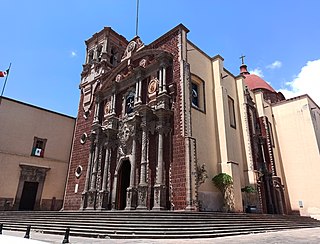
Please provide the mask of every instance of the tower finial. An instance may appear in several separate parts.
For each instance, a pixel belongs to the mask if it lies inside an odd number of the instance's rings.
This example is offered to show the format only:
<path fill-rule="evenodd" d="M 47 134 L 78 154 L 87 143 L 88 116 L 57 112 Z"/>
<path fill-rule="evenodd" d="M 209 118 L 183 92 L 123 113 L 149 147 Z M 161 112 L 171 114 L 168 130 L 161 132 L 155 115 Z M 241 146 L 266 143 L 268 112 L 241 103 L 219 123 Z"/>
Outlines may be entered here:
<path fill-rule="evenodd" d="M 244 58 L 247 56 L 243 55 L 240 57 L 238 58 L 241 59 L 242 65 L 244 64 Z"/>
<path fill-rule="evenodd" d="M 241 59 L 241 63 L 242 63 L 240 67 L 240 74 L 245 75 L 246 75 L 250 74 L 247 69 L 247 65 L 244 63 L 244 59 L 246 56 L 242 54 L 241 57 L 238 58 Z"/>

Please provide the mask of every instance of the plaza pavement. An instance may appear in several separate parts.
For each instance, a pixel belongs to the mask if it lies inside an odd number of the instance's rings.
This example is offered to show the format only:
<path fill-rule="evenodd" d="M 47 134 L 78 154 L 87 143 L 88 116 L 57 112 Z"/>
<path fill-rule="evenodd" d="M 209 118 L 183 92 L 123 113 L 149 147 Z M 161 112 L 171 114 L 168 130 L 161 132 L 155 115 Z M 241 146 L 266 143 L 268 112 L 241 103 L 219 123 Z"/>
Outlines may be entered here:
<path fill-rule="evenodd" d="M 263 243 L 274 244 L 288 244 L 297 243 L 320 244 L 320 228 L 306 228 L 304 229 L 298 229 L 285 231 L 243 235 L 227 237 L 215 238 L 191 239 L 101 239 L 91 238 L 75 237 L 71 236 L 69 240 L 71 244 L 75 244 L 82 243 L 87 244 L 96 243 L 127 244 L 131 243 L 142 244 L 142 243 L 151 244 L 167 243 L 172 244 L 176 243 L 180 244 L 184 243 L 189 244 L 193 243 L 202 244 L 219 244 L 223 243 L 234 244 L 242 243 L 259 244 Z M 42 241 L 48 243 L 61 243 L 65 236 L 44 234 L 30 231 L 30 239 Z M 0 238 L 0 243 L 3 244 L 24 243 L 22 241 L 12 242 L 12 236 L 19 237 L 23 237 L 25 233 L 23 232 L 9 231 L 3 230 L 3 234 Z"/>

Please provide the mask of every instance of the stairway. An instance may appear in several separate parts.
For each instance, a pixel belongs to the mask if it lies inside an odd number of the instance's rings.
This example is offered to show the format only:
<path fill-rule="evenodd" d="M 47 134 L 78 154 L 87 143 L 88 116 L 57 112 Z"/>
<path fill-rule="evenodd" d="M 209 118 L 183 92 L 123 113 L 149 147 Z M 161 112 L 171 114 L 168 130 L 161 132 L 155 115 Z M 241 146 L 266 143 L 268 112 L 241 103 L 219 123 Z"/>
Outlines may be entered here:
<path fill-rule="evenodd" d="M 162 212 L 148 211 L 104 211 L 100 212 L 96 211 L 65 211 L 61 212 L 33 211 L 8 211 L 4 212 L 0 212 L 0 223 L 3 223 L 3 229 L 15 231 L 25 231 L 27 226 L 31 225 L 31 230 L 43 233 L 63 235 L 67 227 L 70 227 L 70 236 L 77 236 L 101 238 L 155 238 L 159 239 L 163 238 L 208 238 L 266 232 L 302 228 L 320 227 L 320 221 L 307 217 L 293 216 L 250 214 L 239 213 L 197 212 L 174 212 L 166 211 Z"/>

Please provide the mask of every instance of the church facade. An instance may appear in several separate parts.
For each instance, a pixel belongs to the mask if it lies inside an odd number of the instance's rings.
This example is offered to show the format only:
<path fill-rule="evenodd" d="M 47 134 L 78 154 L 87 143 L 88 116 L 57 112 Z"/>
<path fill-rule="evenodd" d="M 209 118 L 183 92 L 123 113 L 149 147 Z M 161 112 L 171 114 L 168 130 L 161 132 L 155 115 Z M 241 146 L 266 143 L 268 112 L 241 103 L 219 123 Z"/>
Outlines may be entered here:
<path fill-rule="evenodd" d="M 239 75 L 234 75 L 225 68 L 221 56 L 210 57 L 188 40 L 187 35 L 189 31 L 185 26 L 179 25 L 146 46 L 138 36 L 129 41 L 108 27 L 97 33 L 86 41 L 87 54 L 81 77 L 80 89 L 81 93 L 74 140 L 64 202 L 64 209 L 99 210 L 186 210 L 221 211 L 223 200 L 221 194 L 211 181 L 212 177 L 220 173 L 228 173 L 233 180 L 234 211 L 244 211 L 248 210 L 264 213 L 289 214 L 293 209 L 290 199 L 282 156 L 277 135 L 275 119 L 272 108 L 286 101 L 283 95 L 277 92 L 262 79 L 249 73 L 245 64 L 241 66 Z M 208 180 L 202 181 L 204 175 L 208 176 Z M 254 189 L 249 193 L 245 189 Z M 320 138 L 317 131 L 315 138 Z"/>

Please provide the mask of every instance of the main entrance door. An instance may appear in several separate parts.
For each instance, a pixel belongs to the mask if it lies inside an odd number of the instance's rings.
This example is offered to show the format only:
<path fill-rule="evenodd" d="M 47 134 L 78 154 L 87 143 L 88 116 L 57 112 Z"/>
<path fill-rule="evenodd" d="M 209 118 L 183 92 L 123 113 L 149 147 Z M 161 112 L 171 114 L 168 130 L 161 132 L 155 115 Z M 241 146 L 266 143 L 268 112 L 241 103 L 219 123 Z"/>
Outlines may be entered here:
<path fill-rule="evenodd" d="M 117 209 L 122 210 L 124 210 L 126 206 L 127 192 L 127 188 L 129 187 L 130 183 L 130 179 L 131 165 L 129 160 L 127 160 L 123 162 L 118 174 L 118 178 L 117 195 Z"/>
<path fill-rule="evenodd" d="M 20 202 L 19 209 L 20 210 L 34 210 L 34 209 L 39 182 L 29 182 L 25 181 L 24 184 Z"/>

